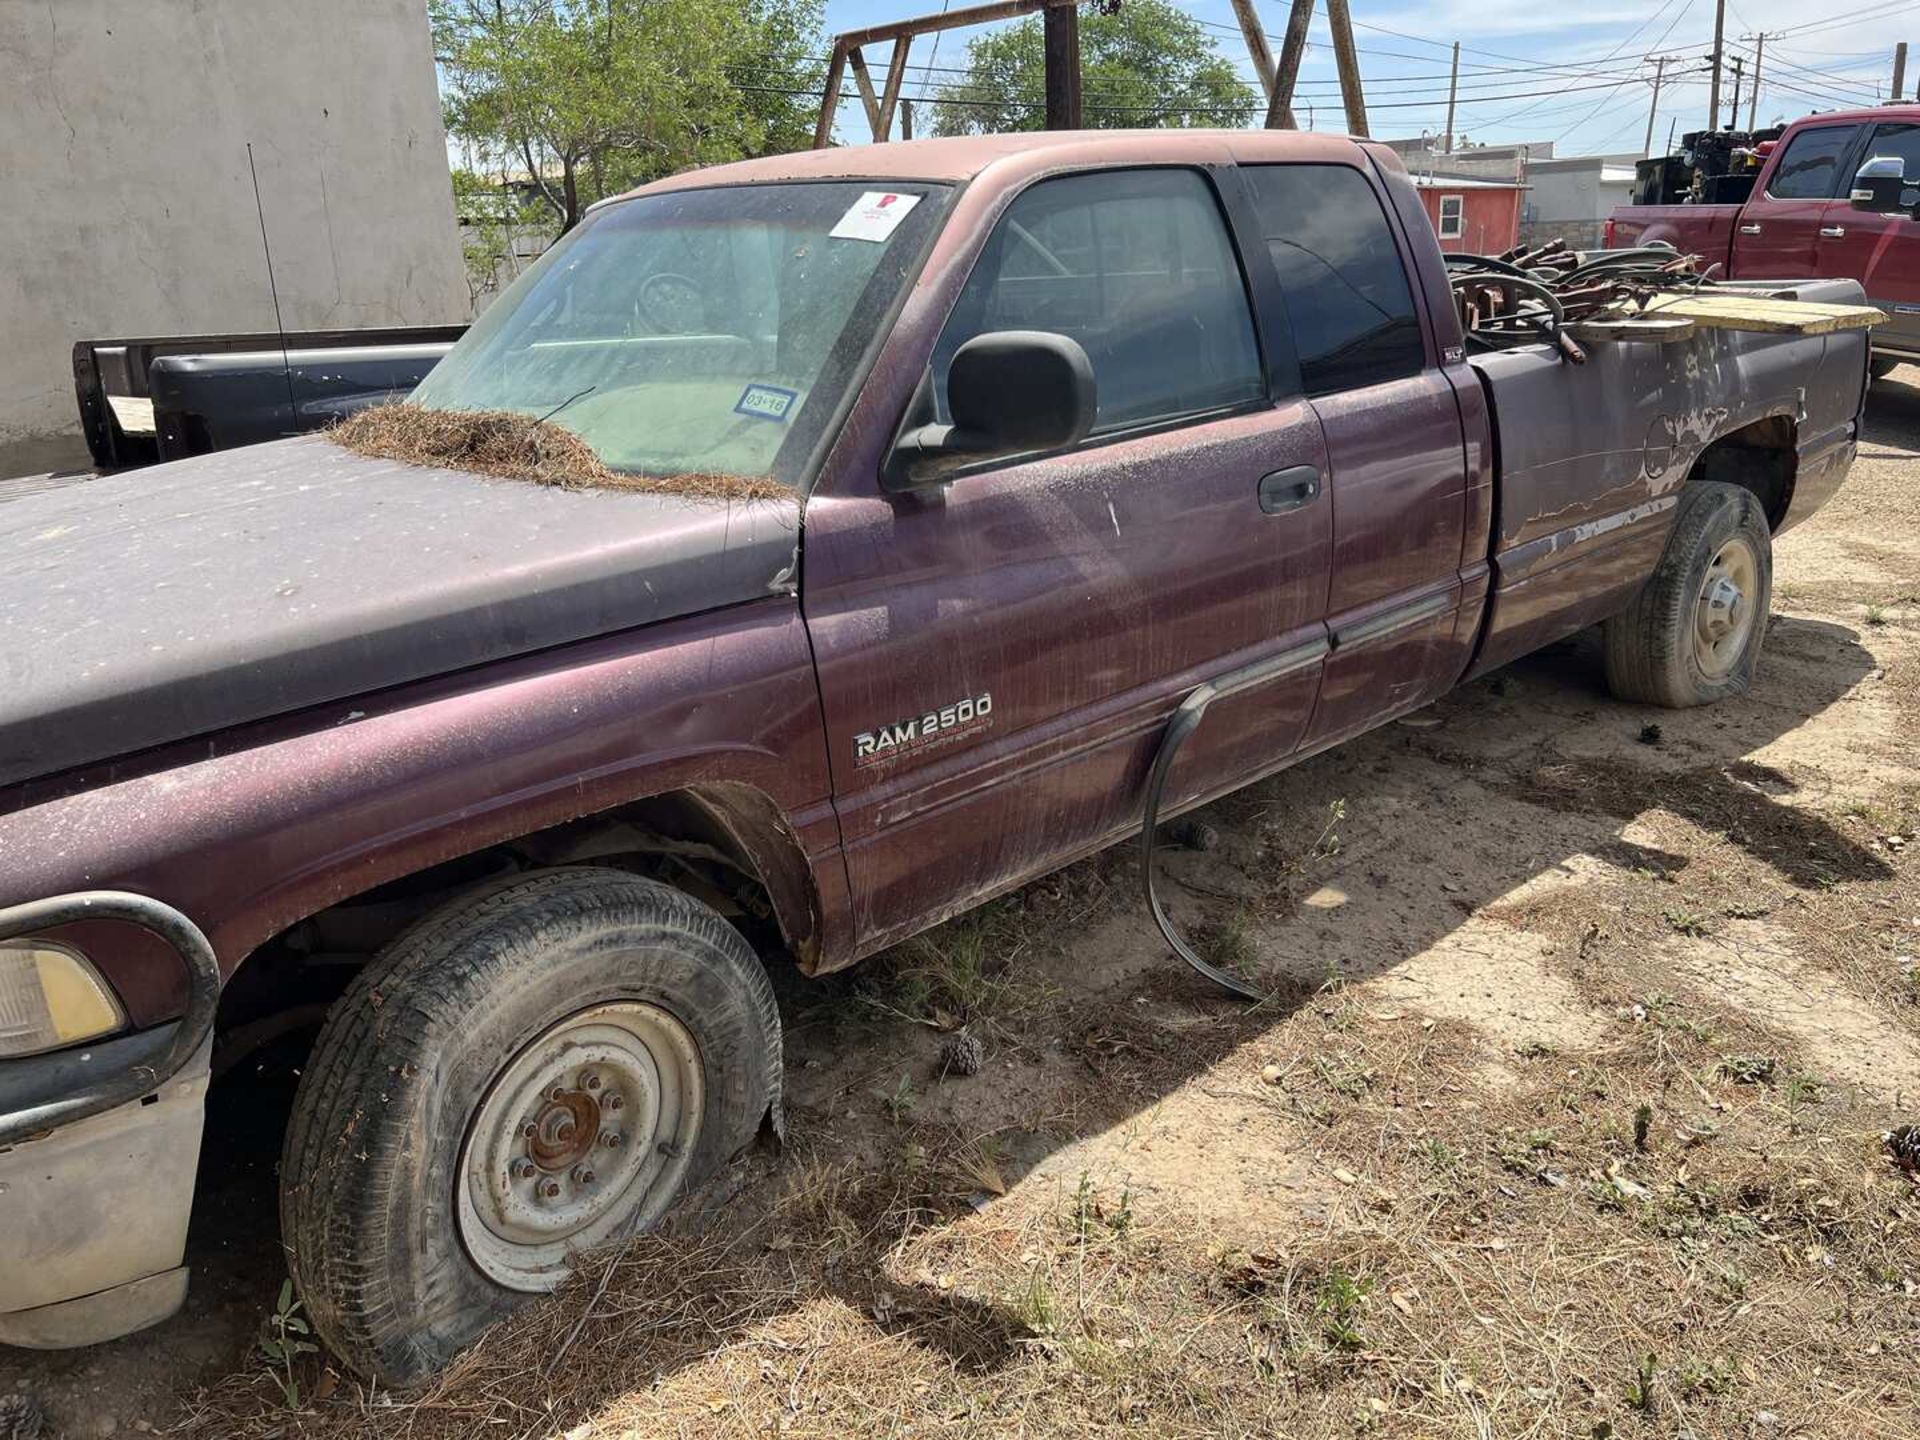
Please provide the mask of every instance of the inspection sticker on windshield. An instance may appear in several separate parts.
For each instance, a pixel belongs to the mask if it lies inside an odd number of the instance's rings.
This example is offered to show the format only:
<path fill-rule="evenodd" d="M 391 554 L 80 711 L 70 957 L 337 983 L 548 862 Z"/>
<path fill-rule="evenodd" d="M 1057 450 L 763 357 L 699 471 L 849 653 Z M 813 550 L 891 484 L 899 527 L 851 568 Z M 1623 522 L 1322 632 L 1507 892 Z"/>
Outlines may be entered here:
<path fill-rule="evenodd" d="M 831 238 L 854 239 L 878 242 L 887 240 L 903 219 L 919 202 L 921 196 L 889 192 L 865 192 L 843 215 L 829 233 Z"/>
<path fill-rule="evenodd" d="M 798 398 L 797 392 L 764 384 L 748 384 L 734 408 L 735 413 L 784 423 Z"/>

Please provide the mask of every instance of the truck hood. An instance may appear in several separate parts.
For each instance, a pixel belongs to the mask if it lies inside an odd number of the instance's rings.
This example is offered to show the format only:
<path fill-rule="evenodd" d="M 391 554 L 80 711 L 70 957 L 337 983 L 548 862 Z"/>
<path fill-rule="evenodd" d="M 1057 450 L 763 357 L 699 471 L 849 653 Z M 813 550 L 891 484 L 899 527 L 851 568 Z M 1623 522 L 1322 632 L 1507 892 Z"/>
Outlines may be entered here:
<path fill-rule="evenodd" d="M 506 657 L 775 593 L 793 593 L 800 503 L 693 500 L 606 490 L 576 492 L 362 457 L 315 436 L 225 452 L 80 483 L 0 481 L 0 785 Z"/>

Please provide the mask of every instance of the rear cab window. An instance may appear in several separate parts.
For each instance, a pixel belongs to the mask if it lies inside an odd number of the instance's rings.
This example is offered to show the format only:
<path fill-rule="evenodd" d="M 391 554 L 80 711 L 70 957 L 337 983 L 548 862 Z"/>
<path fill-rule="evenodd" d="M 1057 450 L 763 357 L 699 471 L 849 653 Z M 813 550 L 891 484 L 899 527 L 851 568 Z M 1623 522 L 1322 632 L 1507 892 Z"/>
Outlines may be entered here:
<path fill-rule="evenodd" d="M 1276 269 L 1296 347 L 1304 392 L 1311 397 L 1418 375 L 1426 363 L 1425 340 L 1406 269 L 1379 198 L 1365 177 L 1352 167 L 1326 164 L 1242 165 L 1259 227 Z"/>
<path fill-rule="evenodd" d="M 1069 336 L 1087 350 L 1098 391 L 1093 437 L 1215 414 L 1264 400 L 1265 382 L 1248 294 L 1224 216 L 1208 180 L 1189 168 L 1090 172 L 1041 181 L 1017 196 L 992 233 L 936 345 L 933 367 L 936 406 L 946 420 L 946 370 L 959 346 L 980 334 L 1011 330 L 1047 331 Z"/>
<path fill-rule="evenodd" d="M 1792 136 L 1768 180 L 1765 193 L 1772 199 L 1831 199 L 1839 191 L 1841 162 L 1858 133 L 1858 126 L 1845 124 L 1805 128 Z"/>

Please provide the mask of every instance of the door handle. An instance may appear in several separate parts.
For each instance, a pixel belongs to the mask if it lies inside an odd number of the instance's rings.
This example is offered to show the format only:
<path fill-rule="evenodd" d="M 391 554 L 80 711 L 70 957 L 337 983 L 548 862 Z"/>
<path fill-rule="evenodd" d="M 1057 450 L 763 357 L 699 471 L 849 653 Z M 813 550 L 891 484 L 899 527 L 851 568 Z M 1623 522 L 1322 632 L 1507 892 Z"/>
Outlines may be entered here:
<path fill-rule="evenodd" d="M 1845 227 L 1837 226 L 1824 226 L 1819 229 L 1819 236 L 1827 238 L 1842 238 L 1846 233 Z"/>
<path fill-rule="evenodd" d="M 1319 493 L 1321 478 L 1319 470 L 1311 465 L 1301 465 L 1269 473 L 1260 478 L 1257 494 L 1261 510 L 1268 514 L 1276 514 L 1299 509 L 1312 501 Z"/>
<path fill-rule="evenodd" d="M 1741 224 L 1738 232 L 1744 235 L 1759 235 L 1762 229 L 1761 225 L 1757 223 Z"/>

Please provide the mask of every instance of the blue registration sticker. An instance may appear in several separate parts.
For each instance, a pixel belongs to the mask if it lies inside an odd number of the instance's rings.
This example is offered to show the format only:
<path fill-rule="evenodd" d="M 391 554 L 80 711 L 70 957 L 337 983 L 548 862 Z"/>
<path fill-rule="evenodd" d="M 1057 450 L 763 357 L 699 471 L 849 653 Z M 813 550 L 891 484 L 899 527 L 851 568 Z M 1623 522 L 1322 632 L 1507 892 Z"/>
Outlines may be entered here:
<path fill-rule="evenodd" d="M 734 408 L 734 413 L 784 423 L 798 398 L 797 392 L 768 385 L 749 384 Z"/>

